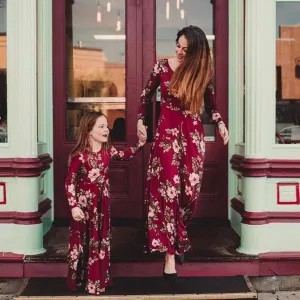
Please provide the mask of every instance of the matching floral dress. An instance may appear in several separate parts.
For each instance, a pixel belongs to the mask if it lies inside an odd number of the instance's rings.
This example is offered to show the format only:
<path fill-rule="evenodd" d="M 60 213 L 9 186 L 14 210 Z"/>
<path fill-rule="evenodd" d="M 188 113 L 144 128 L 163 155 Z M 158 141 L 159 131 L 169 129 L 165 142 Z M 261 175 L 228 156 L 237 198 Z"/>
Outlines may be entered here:
<path fill-rule="evenodd" d="M 156 134 L 152 145 L 147 176 L 147 183 L 145 201 L 147 219 L 146 223 L 147 251 L 154 251 L 167 252 L 171 254 L 187 252 L 191 247 L 186 228 L 187 223 L 191 220 L 200 192 L 201 182 L 203 174 L 203 167 L 205 147 L 203 126 L 199 115 L 192 115 L 190 111 L 182 110 L 179 99 L 169 93 L 168 89 L 173 72 L 170 67 L 167 59 L 157 61 L 151 73 L 149 81 L 142 93 L 139 105 L 138 119 L 146 120 L 146 104 L 152 101 L 152 96 L 160 85 L 161 97 L 161 107 Z M 212 120 L 217 124 L 223 122 L 216 106 L 212 78 L 206 89 L 204 100 L 205 110 Z"/>
<path fill-rule="evenodd" d="M 141 148 L 138 143 L 137 146 L 128 148 L 123 151 L 118 151 L 112 147 L 110 153 L 104 153 L 102 149 L 97 153 L 89 153 L 91 152 L 80 153 L 73 158 L 70 166 L 69 171 L 65 184 L 65 188 L 70 209 L 77 207 L 82 209 L 85 216 L 85 220 L 78 222 L 71 220 L 70 228 L 69 249 L 68 259 L 69 265 L 67 281 L 67 285 L 71 290 L 75 291 L 77 286 L 82 286 L 88 293 L 95 294 L 100 294 L 100 289 L 106 288 L 112 285 L 112 281 L 110 271 L 110 253 L 111 235 L 110 216 L 108 167 L 111 159 L 120 160 L 128 160 L 134 157 Z"/>

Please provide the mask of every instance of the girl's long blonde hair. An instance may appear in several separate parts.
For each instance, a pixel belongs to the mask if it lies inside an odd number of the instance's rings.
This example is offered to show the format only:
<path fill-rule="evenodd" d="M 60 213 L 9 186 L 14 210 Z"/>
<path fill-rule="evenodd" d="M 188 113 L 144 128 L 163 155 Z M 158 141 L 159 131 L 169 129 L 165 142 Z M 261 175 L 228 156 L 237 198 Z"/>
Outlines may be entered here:
<path fill-rule="evenodd" d="M 92 111 L 94 112 L 88 112 L 81 118 L 79 126 L 78 140 L 75 146 L 71 152 L 69 156 L 68 162 L 69 166 L 71 162 L 74 156 L 75 156 L 79 153 L 90 152 L 92 152 L 92 150 L 89 137 L 89 133 L 93 128 L 96 122 L 99 117 L 103 116 L 107 118 L 105 115 L 100 112 Z M 102 143 L 102 150 L 107 153 L 109 152 L 111 148 L 111 144 L 110 139 L 106 143 Z"/>
<path fill-rule="evenodd" d="M 182 35 L 186 37 L 188 45 L 186 55 L 182 63 L 178 66 L 173 75 L 170 84 L 169 89 L 172 94 L 179 98 L 182 103 L 182 108 L 191 111 L 192 114 L 200 114 L 204 103 L 204 96 L 207 85 L 211 78 L 213 71 L 213 64 L 208 41 L 204 32 L 198 26 L 189 26 L 182 29 L 178 32 L 176 41 L 177 43 Z"/>

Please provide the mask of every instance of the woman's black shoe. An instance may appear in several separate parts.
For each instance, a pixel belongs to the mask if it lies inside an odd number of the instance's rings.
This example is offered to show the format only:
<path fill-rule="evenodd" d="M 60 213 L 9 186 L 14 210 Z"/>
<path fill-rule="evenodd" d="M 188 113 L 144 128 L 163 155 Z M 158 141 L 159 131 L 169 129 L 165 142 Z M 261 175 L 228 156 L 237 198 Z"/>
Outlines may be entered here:
<path fill-rule="evenodd" d="M 163 269 L 163 276 L 166 280 L 171 281 L 175 281 L 177 278 L 177 272 L 175 273 L 165 273 L 165 264 L 164 262 Z"/>
<path fill-rule="evenodd" d="M 175 254 L 175 261 L 181 265 L 183 265 L 184 261 L 184 253 L 180 254 Z"/>

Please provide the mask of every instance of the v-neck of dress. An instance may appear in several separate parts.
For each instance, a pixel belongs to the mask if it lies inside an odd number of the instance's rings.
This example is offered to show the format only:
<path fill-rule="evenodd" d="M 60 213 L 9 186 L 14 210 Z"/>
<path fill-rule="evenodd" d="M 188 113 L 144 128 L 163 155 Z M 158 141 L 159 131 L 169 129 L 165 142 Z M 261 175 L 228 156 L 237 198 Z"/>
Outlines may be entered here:
<path fill-rule="evenodd" d="M 169 59 L 166 59 L 167 63 L 167 65 L 170 71 L 173 73 L 175 72 L 171 67 L 169 61 Z"/>

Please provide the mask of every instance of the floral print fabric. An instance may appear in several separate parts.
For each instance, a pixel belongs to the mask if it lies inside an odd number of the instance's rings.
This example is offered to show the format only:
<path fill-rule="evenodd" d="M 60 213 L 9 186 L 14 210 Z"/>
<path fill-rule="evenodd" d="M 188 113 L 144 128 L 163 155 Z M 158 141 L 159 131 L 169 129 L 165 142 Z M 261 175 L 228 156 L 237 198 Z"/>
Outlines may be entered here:
<path fill-rule="evenodd" d="M 180 100 L 171 94 L 168 89 L 173 72 L 168 63 L 167 59 L 157 61 L 151 73 L 149 80 L 141 95 L 138 114 L 138 119 L 146 120 L 146 104 L 152 101 L 152 97 L 159 85 L 161 92 L 161 107 L 156 134 L 152 145 L 147 176 L 147 186 L 145 198 L 145 204 L 147 219 L 146 223 L 147 251 L 154 251 L 167 252 L 171 254 L 188 251 L 191 247 L 187 233 L 186 226 L 191 219 L 199 196 L 203 172 L 203 165 L 205 149 L 203 126 L 199 115 L 192 115 L 189 111 L 181 109 Z M 204 100 L 205 110 L 212 120 L 217 124 L 223 122 L 215 103 L 213 79 L 211 79 L 206 89 Z"/>
<path fill-rule="evenodd" d="M 68 175 L 66 179 L 65 186 L 66 193 L 70 209 L 77 207 L 81 208 L 85 216 L 85 221 L 77 222 L 72 219 L 70 226 L 69 249 L 68 259 L 69 265 L 67 281 L 67 285 L 71 290 L 75 291 L 77 286 L 82 286 L 88 293 L 95 294 L 100 294 L 100 289 L 108 287 L 112 285 L 112 281 L 110 271 L 110 249 L 111 237 L 110 218 L 109 195 L 109 189 L 108 166 L 111 159 L 120 160 L 128 160 L 134 157 L 136 153 L 140 150 L 140 146 L 126 148 L 124 151 L 119 151 L 112 147 L 110 153 L 105 153 L 101 150 L 97 153 L 80 153 L 73 158 L 70 166 Z"/>

